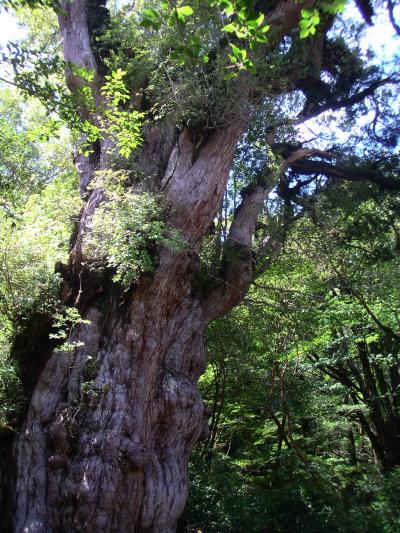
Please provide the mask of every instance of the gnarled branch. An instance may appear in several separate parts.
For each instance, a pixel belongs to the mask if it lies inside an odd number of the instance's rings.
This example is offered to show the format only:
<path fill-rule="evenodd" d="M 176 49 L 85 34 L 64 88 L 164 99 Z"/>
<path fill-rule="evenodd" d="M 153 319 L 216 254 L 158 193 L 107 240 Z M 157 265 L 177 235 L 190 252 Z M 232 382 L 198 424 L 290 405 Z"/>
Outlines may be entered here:
<path fill-rule="evenodd" d="M 400 180 L 382 175 L 382 173 L 372 169 L 353 168 L 342 165 L 334 164 L 323 161 L 307 160 L 297 160 L 290 165 L 292 170 L 302 175 L 322 174 L 331 178 L 337 178 L 350 181 L 370 181 L 387 189 L 395 191 L 400 190 Z"/>
<path fill-rule="evenodd" d="M 349 108 L 358 103 L 363 102 L 366 98 L 374 95 L 377 89 L 383 86 L 391 84 L 398 85 L 400 81 L 399 79 L 392 76 L 373 81 L 366 87 L 350 96 L 337 99 L 328 96 L 326 103 L 315 107 L 313 110 L 303 115 L 304 108 L 299 114 L 295 123 L 301 123 L 316 117 L 321 114 L 327 111 L 336 111 L 345 108 Z"/>

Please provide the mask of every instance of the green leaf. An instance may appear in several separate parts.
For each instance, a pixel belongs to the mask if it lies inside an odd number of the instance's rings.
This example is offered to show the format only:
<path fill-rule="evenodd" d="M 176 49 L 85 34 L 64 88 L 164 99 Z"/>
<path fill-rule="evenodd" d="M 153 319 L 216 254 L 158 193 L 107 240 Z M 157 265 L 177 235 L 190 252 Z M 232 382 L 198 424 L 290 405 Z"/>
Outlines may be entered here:
<path fill-rule="evenodd" d="M 224 32 L 232 33 L 236 31 L 236 26 L 233 24 L 231 23 L 224 26 L 221 31 L 226 31 Z"/>
<path fill-rule="evenodd" d="M 112 75 L 112 79 L 113 78 L 116 80 L 120 80 L 126 75 L 126 71 L 123 70 L 119 68 L 118 67 L 117 71 L 113 71 L 111 75 Z"/>
<path fill-rule="evenodd" d="M 225 14 L 229 16 L 233 14 L 235 12 L 235 8 L 234 3 L 228 0 L 221 0 L 219 3 L 220 7 L 224 10 Z"/>
<path fill-rule="evenodd" d="M 231 43 L 230 44 L 233 53 L 236 58 L 241 58 L 241 50 L 235 45 Z"/>
<path fill-rule="evenodd" d="M 246 70 L 247 70 L 253 74 L 256 74 L 257 72 L 256 68 L 251 60 L 245 60 L 243 64 Z"/>
<path fill-rule="evenodd" d="M 183 6 L 176 8 L 178 15 L 179 16 L 187 17 L 193 15 L 193 8 L 187 5 L 185 6 Z"/>
<path fill-rule="evenodd" d="M 318 12 L 315 12 L 315 13 L 312 18 L 312 22 L 314 26 L 318 25 L 320 21 L 320 17 Z"/>
<path fill-rule="evenodd" d="M 256 28 L 261 25 L 264 20 L 264 14 L 261 13 L 258 17 L 250 20 L 247 20 L 247 25 L 251 28 Z"/>
<path fill-rule="evenodd" d="M 237 77 L 237 73 L 232 71 L 229 72 L 224 75 L 224 80 L 227 81 L 236 77 Z"/>
<path fill-rule="evenodd" d="M 262 43 L 263 43 L 267 42 L 267 38 L 266 36 L 262 34 L 258 34 L 256 37 L 256 41 Z"/>
<path fill-rule="evenodd" d="M 148 19 L 157 20 L 158 20 L 159 16 L 158 12 L 155 10 L 150 8 L 143 10 L 143 16 Z"/>
<path fill-rule="evenodd" d="M 303 19 L 309 19 L 313 15 L 313 11 L 308 10 L 304 9 L 301 10 L 301 15 Z"/>
<path fill-rule="evenodd" d="M 161 21 L 160 21 L 158 12 L 154 9 L 148 8 L 143 11 L 143 18 L 140 23 L 141 26 L 146 27 L 157 29 L 161 28 Z"/>
<path fill-rule="evenodd" d="M 300 20 L 299 25 L 300 29 L 308 29 L 312 24 L 310 20 Z"/>

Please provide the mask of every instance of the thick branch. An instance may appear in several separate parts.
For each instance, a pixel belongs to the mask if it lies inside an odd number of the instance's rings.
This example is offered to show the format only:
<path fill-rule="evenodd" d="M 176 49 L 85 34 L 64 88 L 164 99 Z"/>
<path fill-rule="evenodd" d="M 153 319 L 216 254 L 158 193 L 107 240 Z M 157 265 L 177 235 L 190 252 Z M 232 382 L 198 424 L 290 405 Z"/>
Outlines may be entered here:
<path fill-rule="evenodd" d="M 260 180 L 242 190 L 242 202 L 235 213 L 227 240 L 224 246 L 222 279 L 214 291 L 206 300 L 204 306 L 204 311 L 208 320 L 212 320 L 226 313 L 243 299 L 256 273 L 260 269 L 260 265 L 256 268 L 251 246 L 258 217 L 262 210 L 265 200 L 276 184 L 272 180 L 265 181 Z M 280 174 L 284 174 L 289 167 L 304 158 L 317 155 L 327 157 L 332 157 L 329 153 L 314 149 L 305 148 L 293 151 L 281 162 Z M 268 248 L 280 250 L 284 241 L 285 229 L 290 221 L 285 217 L 282 234 L 275 238 L 271 235 L 265 238 L 258 251 L 263 253 Z"/>
<path fill-rule="evenodd" d="M 339 165 L 334 165 L 330 163 L 322 161 L 306 160 L 297 160 L 290 165 L 293 171 L 303 175 L 322 174 L 328 177 L 343 179 L 351 181 L 370 181 L 390 190 L 400 190 L 400 180 L 389 178 L 374 170 L 370 169 L 357 169 Z"/>
<path fill-rule="evenodd" d="M 388 6 L 389 18 L 392 25 L 397 35 L 400 35 L 400 27 L 397 23 L 394 16 L 394 4 L 392 0 L 388 0 Z"/>
<path fill-rule="evenodd" d="M 239 119 L 224 130 L 213 131 L 206 134 L 195 144 L 188 129 L 183 130 L 170 156 L 167 168 L 161 183 L 166 196 L 166 202 L 170 209 L 167 223 L 180 231 L 183 238 L 192 250 L 197 251 L 215 216 L 224 193 L 232 164 L 235 148 L 245 126 L 245 119 Z"/>
<path fill-rule="evenodd" d="M 97 119 L 90 110 L 85 100 L 80 93 L 84 86 L 90 87 L 96 105 L 100 105 L 102 101 L 101 88 L 103 79 L 98 70 L 98 66 L 91 42 L 91 33 L 95 28 L 89 22 L 89 14 L 95 10 L 104 10 L 104 0 L 61 0 L 58 21 L 63 40 L 63 52 L 66 65 L 65 74 L 66 82 L 69 89 L 77 98 L 77 110 L 82 119 L 96 123 Z M 106 144 L 106 141 L 93 143 L 93 150 L 87 158 L 81 153 L 76 154 L 76 166 L 80 179 L 81 194 L 85 195 L 90 181 L 101 160 L 102 144 Z M 94 74 L 91 82 L 85 81 L 83 77 L 78 75 L 78 69 L 84 69 Z"/>
<path fill-rule="evenodd" d="M 400 82 L 397 78 L 389 77 L 371 82 L 369 86 L 364 89 L 357 92 L 351 96 L 342 98 L 338 100 L 328 96 L 326 103 L 316 107 L 311 112 L 304 115 L 300 112 L 297 122 L 303 122 L 319 115 L 327 111 L 333 111 L 345 108 L 349 108 L 354 105 L 361 102 L 366 98 L 374 95 L 376 90 L 381 87 L 388 84 L 399 84 Z"/>
<path fill-rule="evenodd" d="M 278 42 L 294 27 L 298 24 L 300 17 L 301 10 L 310 8 L 315 4 L 315 0 L 307 0 L 302 3 L 289 0 L 281 0 L 275 8 L 266 18 L 267 23 L 271 26 L 272 32 L 271 32 L 273 39 L 271 40 Z M 264 12 L 268 12 L 268 8 L 263 8 L 263 4 L 269 5 L 269 2 L 260 2 L 259 9 Z"/>
<path fill-rule="evenodd" d="M 211 295 L 205 300 L 203 308 L 206 320 L 210 321 L 225 314 L 243 299 L 253 278 L 254 272 L 254 263 L 252 251 L 252 241 L 258 217 L 262 210 L 266 198 L 272 187 L 261 182 L 247 187 L 242 192 L 243 199 L 234 216 L 227 240 L 224 245 L 223 260 L 223 267 L 220 282 Z"/>
<path fill-rule="evenodd" d="M 285 172 L 291 167 L 293 168 L 294 165 L 300 161 L 313 156 L 317 156 L 322 157 L 326 159 L 331 159 L 335 157 L 335 155 L 328 152 L 316 149 L 310 148 L 300 148 L 290 152 L 282 163 L 281 166 L 281 174 Z"/>
<path fill-rule="evenodd" d="M 94 54 L 91 45 L 88 21 L 88 4 L 87 0 L 63 0 L 61 3 L 61 8 L 59 16 L 59 25 L 63 40 L 64 56 L 67 66 L 66 81 L 69 88 L 74 94 L 81 86 L 83 81 L 70 67 L 70 65 L 85 69 L 94 73 L 93 88 L 99 88 L 101 82 L 97 72 L 97 66 Z"/>

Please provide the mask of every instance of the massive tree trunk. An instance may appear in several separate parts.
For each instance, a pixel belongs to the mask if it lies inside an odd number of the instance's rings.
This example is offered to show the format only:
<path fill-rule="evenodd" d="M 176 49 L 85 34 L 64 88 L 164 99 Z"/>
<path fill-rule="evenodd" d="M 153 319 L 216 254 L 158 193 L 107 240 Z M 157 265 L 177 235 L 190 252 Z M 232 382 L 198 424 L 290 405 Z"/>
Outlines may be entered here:
<path fill-rule="evenodd" d="M 208 133 L 199 147 L 185 128 L 177 137 L 165 123 L 147 128 L 137 162 L 165 196 L 168 225 L 178 229 L 187 244 L 187 251 L 180 252 L 160 247 L 157 251 L 157 267 L 151 275 L 145 275 L 127 292 L 109 279 L 96 277 L 85 267 L 82 243 L 92 216 L 104 196 L 99 188 L 87 193 L 87 186 L 96 170 L 109 167 L 106 141 L 99 143 L 89 158 L 79 155 L 77 163 L 82 192 L 87 195 L 67 267 L 62 268 L 64 283 L 63 300 L 68 305 L 76 305 L 87 322 L 75 327 L 70 341 L 82 343 L 70 353 L 51 351 L 49 344 L 37 344 L 23 357 L 38 357 L 37 379 L 26 418 L 13 448 L 16 465 L 13 530 L 19 532 L 81 531 L 132 532 L 173 532 L 187 497 L 187 459 L 200 434 L 207 431 L 207 414 L 195 383 L 207 364 L 203 335 L 207 322 L 225 313 L 242 299 L 252 278 L 251 243 L 257 217 L 269 189 L 261 183 L 245 191 L 242 204 L 236 213 L 225 248 L 225 278 L 213 292 L 204 295 L 194 290 L 192 282 L 199 269 L 198 251 L 222 200 L 237 143 L 247 120 L 239 117 L 235 123 Z M 92 86 L 97 103 L 101 102 L 101 79 L 91 47 L 87 18 L 87 3 L 83 0 L 64 3 L 60 19 L 66 61 L 96 71 Z M 285 31 L 296 23 L 301 6 L 283 1 L 277 10 L 277 21 Z M 66 81 L 73 92 L 79 81 L 70 70 Z M 285 5 L 289 10 L 285 20 Z"/>
<path fill-rule="evenodd" d="M 105 198 L 104 190 L 87 188 L 97 170 L 119 170 L 118 157 L 112 156 L 113 144 L 108 136 L 94 144 L 91 155 L 79 154 L 76 159 L 85 204 L 74 236 L 68 265 L 58 265 L 63 279 L 62 302 L 77 308 L 86 322 L 75 326 L 69 341 L 77 346 L 70 352 L 54 350 L 50 320 L 34 317 L 14 346 L 30 401 L 29 408 L 13 446 L 14 473 L 6 456 L 0 455 L 0 473 L 4 478 L 0 488 L 0 496 L 12 510 L 13 532 L 173 532 L 184 507 L 187 493 L 187 459 L 200 434 L 207 432 L 208 411 L 203 404 L 195 385 L 206 364 L 203 334 L 208 323 L 227 312 L 242 300 L 253 278 L 255 269 L 252 245 L 257 219 L 273 183 L 261 175 L 241 191 L 242 201 L 233 216 L 227 238 L 220 243 L 222 259 L 216 282 L 205 288 L 193 282 L 199 271 L 199 250 L 222 201 L 237 144 L 246 125 L 246 117 L 258 91 L 248 86 L 249 107 L 241 106 L 234 120 L 223 128 L 204 131 L 174 130 L 167 118 L 144 128 L 142 145 L 132 166 L 145 178 L 138 186 L 164 196 L 166 224 L 179 231 L 187 247 L 181 252 L 159 246 L 153 250 L 156 267 L 151 274 L 143 275 L 127 290 L 113 282 L 111 272 L 95 273 L 88 268 L 83 244 L 96 209 Z M 98 22 L 108 17 L 104 9 L 105 0 L 62 0 L 59 20 L 64 46 L 67 84 L 73 94 L 78 95 L 77 106 L 82 119 L 99 124 L 97 116 L 82 101 L 80 90 L 85 81 L 76 74 L 84 68 L 94 72 L 90 86 L 95 104 L 100 108 L 108 104 L 102 91 L 104 68 L 93 46 Z M 271 30 L 263 52 L 266 57 L 297 24 L 302 9 L 312 7 L 315 1 L 280 0 L 272 10 L 270 2 L 257 2 L 257 9 L 264 11 Z M 330 177 L 359 180 L 360 176 L 322 161 L 303 161 L 312 155 L 329 156 L 323 152 L 307 149 L 295 150 L 282 162 L 281 175 L 291 166 L 304 174 L 324 174 Z M 326 109 L 338 109 L 362 98 L 365 90 L 350 98 L 325 104 Z M 288 72 L 287 83 L 279 79 L 278 89 L 272 86 L 270 96 L 294 87 L 289 82 L 297 76 Z M 259 249 L 281 247 L 281 240 L 268 236 Z M 246 77 L 249 71 L 238 77 L 238 91 L 246 93 Z M 287 202 L 299 190 L 286 184 Z M 12 496 L 3 492 L 4 485 L 13 486 Z M 368 179 L 380 183 L 374 175 L 366 175 Z M 240 94 L 241 103 L 247 94 Z"/>
<path fill-rule="evenodd" d="M 187 459 L 205 424 L 203 405 L 195 384 L 206 363 L 203 336 L 206 321 L 203 304 L 191 285 L 198 268 L 197 249 L 215 214 L 225 187 L 234 152 L 243 124 L 236 124 L 225 131 L 212 134 L 193 163 L 194 147 L 186 132 L 182 133 L 172 153 L 162 182 L 165 186 L 167 203 L 171 206 L 169 223 L 180 230 L 190 246 L 190 252 L 178 252 L 168 249 L 160 249 L 158 267 L 152 275 L 144 277 L 126 294 L 116 284 L 105 287 L 90 286 L 89 275 L 80 273 L 79 302 L 84 316 L 91 323 L 78 325 L 70 338 L 84 343 L 70 354 L 53 352 L 42 373 L 33 394 L 28 416 L 16 445 L 17 465 L 15 531 L 173 531 L 185 504 L 187 491 Z M 68 271 L 70 278 L 76 277 L 81 263 L 80 240 L 102 192 L 94 190 L 85 206 Z"/>

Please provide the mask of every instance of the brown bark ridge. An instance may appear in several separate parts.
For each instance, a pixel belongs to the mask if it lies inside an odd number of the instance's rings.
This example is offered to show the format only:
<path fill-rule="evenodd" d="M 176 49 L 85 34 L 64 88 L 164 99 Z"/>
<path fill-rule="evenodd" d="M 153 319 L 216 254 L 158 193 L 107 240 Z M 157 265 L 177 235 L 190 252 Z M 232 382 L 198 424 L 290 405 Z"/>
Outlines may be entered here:
<path fill-rule="evenodd" d="M 82 343 L 70 353 L 53 351 L 49 355 L 33 391 L 27 415 L 14 446 L 16 465 L 13 531 L 19 532 L 173 532 L 187 499 L 187 460 L 192 449 L 202 432 L 206 432 L 208 415 L 195 385 L 206 364 L 203 334 L 208 321 L 226 312 L 243 297 L 251 279 L 251 242 L 256 220 L 267 192 L 266 186 L 258 185 L 244 192 L 242 206 L 237 210 L 226 246 L 224 280 L 205 301 L 191 286 L 199 267 L 198 250 L 222 200 L 237 143 L 247 120 L 238 118 L 235 123 L 210 133 L 199 151 L 185 129 L 175 142 L 166 124 L 147 129 L 139 161 L 142 168 L 156 176 L 165 195 L 169 224 L 179 230 L 187 243 L 187 251 L 179 252 L 166 248 L 158 249 L 158 265 L 153 274 L 144 276 L 127 292 L 109 280 L 97 281 L 85 270 L 82 241 L 94 212 L 104 194 L 99 188 L 87 193 L 87 186 L 96 170 L 108 166 L 105 141 L 96 146 L 95 157 L 85 158 L 81 155 L 77 162 L 82 191 L 88 195 L 64 277 L 67 287 L 65 300 L 78 306 L 84 319 L 91 322 L 75 327 L 70 340 Z M 101 75 L 92 52 L 87 18 L 88 4 L 86 0 L 63 1 L 60 24 L 64 40 L 64 54 L 68 62 L 94 70 L 93 91 L 100 102 Z M 285 31 L 297 23 L 301 5 L 285 1 L 280 4 L 273 16 Z M 79 83 L 72 70 L 67 70 L 67 83 L 72 90 Z"/>

